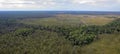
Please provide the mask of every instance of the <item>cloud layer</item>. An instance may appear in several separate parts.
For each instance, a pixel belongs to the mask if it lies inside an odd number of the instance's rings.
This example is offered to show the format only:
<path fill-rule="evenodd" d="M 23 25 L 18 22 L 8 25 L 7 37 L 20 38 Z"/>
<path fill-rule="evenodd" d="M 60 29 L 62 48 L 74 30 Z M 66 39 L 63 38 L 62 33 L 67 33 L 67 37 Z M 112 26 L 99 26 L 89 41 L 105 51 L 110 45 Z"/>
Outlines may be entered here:
<path fill-rule="evenodd" d="M 27 9 L 25 10 L 29 9 L 33 9 L 46 10 L 102 10 L 100 11 L 105 10 L 115 10 L 120 11 L 119 4 L 120 6 L 120 0 L 0 0 L 0 9 Z"/>

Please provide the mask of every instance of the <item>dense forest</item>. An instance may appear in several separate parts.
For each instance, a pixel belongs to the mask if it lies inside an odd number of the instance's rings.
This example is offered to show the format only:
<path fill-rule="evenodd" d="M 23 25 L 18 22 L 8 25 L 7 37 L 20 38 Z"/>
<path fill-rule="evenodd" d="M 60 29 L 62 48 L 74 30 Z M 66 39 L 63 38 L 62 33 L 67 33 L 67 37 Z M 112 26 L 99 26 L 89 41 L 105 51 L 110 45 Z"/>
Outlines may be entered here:
<path fill-rule="evenodd" d="M 81 48 L 86 46 L 87 45 L 91 44 L 96 41 L 100 40 L 100 35 L 107 34 L 115 34 L 115 33 L 119 34 L 120 32 L 120 18 L 118 18 L 112 21 L 111 22 L 104 25 L 92 25 L 80 24 L 76 26 L 64 25 L 59 25 L 61 26 L 55 25 L 51 25 L 53 26 L 48 25 L 44 25 L 38 24 L 40 25 L 34 25 L 22 23 L 18 22 L 21 20 L 26 20 L 24 19 L 8 18 L 0 18 L 0 54 L 84 54 L 81 49 Z M 117 50 L 120 51 L 120 48 Z M 119 51 L 118 53 L 120 53 Z M 91 52 L 90 54 L 92 54 Z"/>

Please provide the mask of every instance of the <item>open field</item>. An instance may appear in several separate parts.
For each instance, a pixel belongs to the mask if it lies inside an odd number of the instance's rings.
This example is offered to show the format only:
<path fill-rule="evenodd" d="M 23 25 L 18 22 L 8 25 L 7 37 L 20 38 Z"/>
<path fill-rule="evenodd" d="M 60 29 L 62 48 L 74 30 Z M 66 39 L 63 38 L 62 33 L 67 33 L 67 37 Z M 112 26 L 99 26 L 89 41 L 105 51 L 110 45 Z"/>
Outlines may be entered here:
<path fill-rule="evenodd" d="M 110 17 L 112 16 L 107 15 L 107 16 L 102 16 L 100 15 L 96 16 L 92 15 L 69 15 L 65 14 L 67 15 L 56 15 L 55 17 L 45 18 L 39 18 L 41 19 L 37 18 L 33 19 L 34 18 L 23 20 L 20 22 L 27 24 L 31 24 L 40 25 L 38 24 L 43 25 L 72 25 L 70 26 L 74 25 L 73 26 L 82 24 L 83 26 L 83 24 L 86 25 L 104 25 L 111 22 L 112 21 L 118 18 L 109 18 L 107 17 L 109 16 Z M 119 19 L 119 16 L 117 16 L 118 17 Z"/>
<path fill-rule="evenodd" d="M 82 18 L 81 21 L 84 21 L 84 24 L 91 25 L 104 25 L 108 23 L 109 23 L 115 19 L 113 18 L 108 18 L 100 17 L 102 18 L 97 17 L 99 18 L 95 17 L 97 18 Z"/>

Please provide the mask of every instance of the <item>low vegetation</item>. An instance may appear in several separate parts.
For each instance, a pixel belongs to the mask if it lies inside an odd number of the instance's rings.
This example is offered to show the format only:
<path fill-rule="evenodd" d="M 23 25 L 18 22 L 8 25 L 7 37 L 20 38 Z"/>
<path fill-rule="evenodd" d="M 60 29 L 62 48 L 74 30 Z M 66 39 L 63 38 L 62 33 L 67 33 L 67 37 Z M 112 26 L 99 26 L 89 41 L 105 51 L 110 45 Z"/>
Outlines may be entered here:
<path fill-rule="evenodd" d="M 37 19 L 34 19 L 32 18 L 32 19 L 25 19 L 25 20 L 22 20 L 20 22 L 25 24 L 32 24 L 32 25 L 49 25 L 49 26 L 54 26 L 55 24 L 56 26 L 60 26 L 61 25 L 63 26 L 63 25 L 71 25 L 71 26 L 77 26 L 82 24 L 83 25 L 84 24 L 84 25 L 104 25 L 108 23 L 109 23 L 114 20 L 117 19 L 117 18 L 110 18 L 110 17 L 106 17 L 106 16 L 94 16 L 94 15 L 57 15 L 56 17 L 48 17 L 48 18 L 42 18 L 42 19 L 39 19 L 37 18 Z M 118 18 L 120 18 L 118 17 Z"/>
<path fill-rule="evenodd" d="M 119 44 L 120 40 L 120 34 L 118 33 L 114 33 L 116 34 L 103 34 L 99 36 L 99 40 L 96 41 L 92 43 L 81 48 L 81 54 L 119 54 L 120 52 L 120 45 L 119 47 L 120 43 Z"/>

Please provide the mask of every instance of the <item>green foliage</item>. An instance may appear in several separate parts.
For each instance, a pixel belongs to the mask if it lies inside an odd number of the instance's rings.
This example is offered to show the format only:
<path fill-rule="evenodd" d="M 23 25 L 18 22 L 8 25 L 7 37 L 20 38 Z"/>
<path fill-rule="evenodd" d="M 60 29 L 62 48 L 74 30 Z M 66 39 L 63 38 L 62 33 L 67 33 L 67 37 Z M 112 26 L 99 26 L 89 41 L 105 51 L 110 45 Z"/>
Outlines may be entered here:
<path fill-rule="evenodd" d="M 53 32 L 44 31 L 38 30 L 36 30 L 33 34 L 26 37 L 20 36 L 13 36 L 11 32 L 11 34 L 7 34 L 2 36 L 0 36 L 0 54 L 72 54 L 81 53 L 79 52 L 80 50 L 76 48 L 78 47 L 73 47 L 69 41 L 67 40 L 62 36 L 58 36 L 57 33 Z"/>
<path fill-rule="evenodd" d="M 82 47 L 86 45 L 88 45 L 94 41 L 99 39 L 96 38 L 99 38 L 99 35 L 104 34 L 108 34 L 119 33 L 120 31 L 120 19 L 118 19 L 108 24 L 102 26 L 92 25 L 81 25 L 77 26 L 65 25 L 59 25 L 61 26 L 55 25 L 29 25 L 20 23 L 16 21 L 15 21 L 11 23 L 11 20 L 9 19 L 3 19 L 5 20 L 2 19 L 1 23 L 0 21 L 0 54 L 78 54 L 82 53 L 81 50 Z M 8 20 L 7 22 L 5 21 Z"/>
<path fill-rule="evenodd" d="M 25 28 L 21 28 L 23 29 L 19 29 L 14 32 L 14 35 L 17 36 L 22 35 L 20 36 L 25 36 L 29 35 L 33 33 L 33 29 Z"/>
<path fill-rule="evenodd" d="M 83 32 L 82 34 L 82 31 L 78 30 L 71 32 L 70 33 L 69 39 L 72 41 L 73 41 L 74 45 L 80 45 L 87 44 L 92 42 L 96 36 L 93 34 L 87 34 Z"/>

